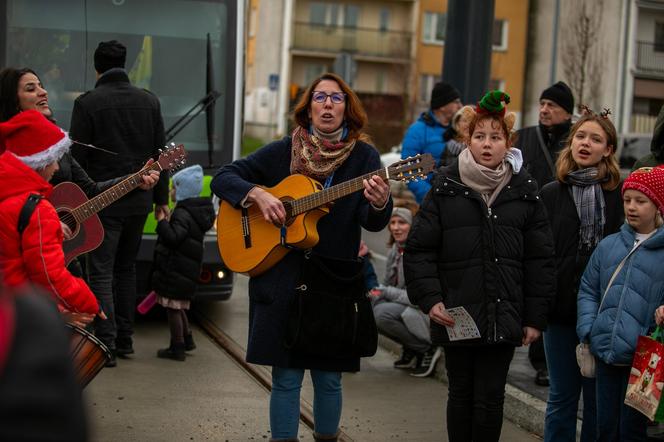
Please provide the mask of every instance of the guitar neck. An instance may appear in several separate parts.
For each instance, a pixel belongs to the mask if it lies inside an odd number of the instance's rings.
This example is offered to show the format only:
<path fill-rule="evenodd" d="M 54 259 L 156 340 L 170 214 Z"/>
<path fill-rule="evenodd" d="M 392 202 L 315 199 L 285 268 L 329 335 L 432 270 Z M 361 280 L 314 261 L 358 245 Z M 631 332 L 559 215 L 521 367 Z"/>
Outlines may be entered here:
<path fill-rule="evenodd" d="M 388 178 L 387 167 L 341 183 L 318 192 L 315 192 L 302 198 L 290 202 L 292 209 L 291 216 L 296 216 L 341 198 L 357 191 L 363 188 L 363 180 L 368 179 L 375 175 L 379 176 L 384 180 Z"/>
<path fill-rule="evenodd" d="M 71 213 L 78 222 L 82 222 L 127 194 L 138 187 L 143 182 L 142 178 L 148 171 L 153 170 L 161 171 L 162 167 L 158 163 L 154 163 L 149 167 L 145 168 L 121 181 L 88 201 L 72 210 Z"/>

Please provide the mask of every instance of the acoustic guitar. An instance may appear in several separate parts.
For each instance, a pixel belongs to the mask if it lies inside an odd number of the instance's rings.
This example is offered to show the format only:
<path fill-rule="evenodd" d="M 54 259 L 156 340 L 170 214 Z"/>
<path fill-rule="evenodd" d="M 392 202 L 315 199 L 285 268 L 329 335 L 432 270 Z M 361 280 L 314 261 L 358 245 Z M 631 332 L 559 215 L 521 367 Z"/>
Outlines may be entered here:
<path fill-rule="evenodd" d="M 363 181 L 376 175 L 385 180 L 413 181 L 424 177 L 433 170 L 435 163 L 430 153 L 404 159 L 384 168 L 325 189 L 319 182 L 303 175 L 296 174 L 289 176 L 273 187 L 264 189 L 281 200 L 286 211 L 286 221 L 283 227 L 266 222 L 257 205 L 237 209 L 225 200 L 221 201 L 217 221 L 217 239 L 221 257 L 228 268 L 236 272 L 256 276 L 266 271 L 278 262 L 293 248 L 306 249 L 315 246 L 319 240 L 316 224 L 321 217 L 329 213 L 328 204 L 338 199 L 363 189 Z"/>
<path fill-rule="evenodd" d="M 174 170 L 185 164 L 186 153 L 183 145 L 172 145 L 163 151 L 155 162 L 121 181 L 93 198 L 88 199 L 84 192 L 76 184 L 69 182 L 60 183 L 54 187 L 49 200 L 55 208 L 61 221 L 67 225 L 72 232 L 72 237 L 63 243 L 65 261 L 67 265 L 77 256 L 95 249 L 101 244 L 104 236 L 104 231 L 97 213 L 133 190 L 139 187 L 142 182 L 142 176 L 151 171 Z"/>

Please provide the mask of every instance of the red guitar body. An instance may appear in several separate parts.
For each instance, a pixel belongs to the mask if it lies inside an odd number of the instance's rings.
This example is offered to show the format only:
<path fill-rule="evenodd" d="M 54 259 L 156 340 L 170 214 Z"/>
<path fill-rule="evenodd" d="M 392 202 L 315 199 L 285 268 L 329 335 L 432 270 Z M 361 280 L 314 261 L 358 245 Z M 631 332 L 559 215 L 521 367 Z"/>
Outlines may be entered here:
<path fill-rule="evenodd" d="M 64 182 L 55 186 L 49 200 L 55 208 L 61 220 L 66 223 L 72 232 L 72 238 L 64 241 L 63 246 L 65 257 L 65 263 L 68 265 L 75 257 L 95 249 L 100 245 L 104 237 L 104 231 L 100 219 L 96 213 L 91 215 L 81 223 L 76 222 L 71 216 L 67 216 L 63 221 L 63 216 L 71 213 L 72 210 L 89 201 L 84 192 L 76 185 L 70 182 Z"/>

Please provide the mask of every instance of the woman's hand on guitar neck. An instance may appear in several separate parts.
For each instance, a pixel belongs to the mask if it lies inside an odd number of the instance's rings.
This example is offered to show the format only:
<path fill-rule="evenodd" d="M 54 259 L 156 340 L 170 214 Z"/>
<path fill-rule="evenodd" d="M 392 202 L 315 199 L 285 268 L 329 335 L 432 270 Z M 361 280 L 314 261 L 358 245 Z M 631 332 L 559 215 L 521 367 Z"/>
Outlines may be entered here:
<path fill-rule="evenodd" d="M 368 180 L 363 180 L 364 189 L 364 195 L 371 204 L 376 208 L 380 209 L 384 207 L 390 194 L 390 187 L 383 179 L 376 175 L 374 175 Z"/>
<path fill-rule="evenodd" d="M 246 201 L 257 205 L 266 221 L 272 223 L 279 225 L 283 225 L 286 221 L 286 211 L 281 201 L 270 193 L 261 188 L 256 186 L 249 191 Z"/>
<path fill-rule="evenodd" d="M 142 182 L 139 186 L 140 189 L 145 190 L 149 190 L 156 185 L 159 180 L 160 175 L 158 171 L 151 169 L 145 173 L 142 177 Z M 154 163 L 154 159 L 149 159 L 144 166 L 143 169 L 147 169 L 150 165 Z"/>

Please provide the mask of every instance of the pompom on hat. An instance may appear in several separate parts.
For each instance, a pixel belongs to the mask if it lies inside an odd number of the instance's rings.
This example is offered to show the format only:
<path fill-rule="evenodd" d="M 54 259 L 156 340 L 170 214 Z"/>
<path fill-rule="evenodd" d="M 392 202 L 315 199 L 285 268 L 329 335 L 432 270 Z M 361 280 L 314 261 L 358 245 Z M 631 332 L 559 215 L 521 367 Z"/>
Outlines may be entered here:
<path fill-rule="evenodd" d="M 175 191 L 176 201 L 181 201 L 189 198 L 198 197 L 202 190 L 203 184 L 203 168 L 197 164 L 186 168 L 178 172 L 172 176 L 172 181 Z"/>
<path fill-rule="evenodd" d="M 662 215 L 664 215 L 664 168 L 660 167 L 643 167 L 632 172 L 624 182 L 622 188 L 622 194 L 629 189 L 633 189 L 641 192 L 647 196 L 656 206 Z"/>
<path fill-rule="evenodd" d="M 27 166 L 34 170 L 42 169 L 48 165 L 57 161 L 67 152 L 72 143 L 67 133 L 51 122 L 37 110 L 28 110 L 19 113 L 4 123 L 0 123 L 0 151 L 6 150 L 12 153 Z"/>

